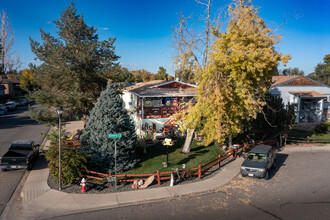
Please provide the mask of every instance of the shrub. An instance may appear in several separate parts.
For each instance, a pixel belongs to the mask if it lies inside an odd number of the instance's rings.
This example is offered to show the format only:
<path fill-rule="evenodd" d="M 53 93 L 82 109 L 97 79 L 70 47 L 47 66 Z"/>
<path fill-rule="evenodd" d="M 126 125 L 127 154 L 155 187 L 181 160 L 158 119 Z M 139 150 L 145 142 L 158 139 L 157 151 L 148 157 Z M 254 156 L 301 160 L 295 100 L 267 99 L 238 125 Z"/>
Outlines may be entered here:
<path fill-rule="evenodd" d="M 315 132 L 320 134 L 324 134 L 328 132 L 328 125 L 326 123 L 322 123 L 322 124 L 316 126 L 315 128 Z"/>
<path fill-rule="evenodd" d="M 87 162 L 87 156 L 80 150 L 76 147 L 71 144 L 66 143 L 66 137 L 63 130 L 61 137 L 61 180 L 63 184 L 73 183 L 76 180 L 80 180 L 82 177 L 82 170 L 87 170 L 86 164 Z M 58 141 L 59 139 L 58 134 L 58 130 L 46 136 L 50 141 L 50 146 L 46 153 L 46 158 L 48 161 L 48 166 L 50 170 L 50 174 L 56 179 L 60 178 L 59 177 L 59 145 Z"/>

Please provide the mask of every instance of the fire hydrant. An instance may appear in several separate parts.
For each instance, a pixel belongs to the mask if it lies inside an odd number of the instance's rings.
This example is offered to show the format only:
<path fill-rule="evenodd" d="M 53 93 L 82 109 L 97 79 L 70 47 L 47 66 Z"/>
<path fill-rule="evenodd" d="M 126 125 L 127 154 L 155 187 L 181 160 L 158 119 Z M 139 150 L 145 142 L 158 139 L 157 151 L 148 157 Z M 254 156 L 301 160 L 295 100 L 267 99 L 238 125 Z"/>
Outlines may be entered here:
<path fill-rule="evenodd" d="M 83 178 L 80 185 L 81 185 L 81 192 L 86 192 L 87 188 L 86 190 L 86 180 L 87 179 Z"/>

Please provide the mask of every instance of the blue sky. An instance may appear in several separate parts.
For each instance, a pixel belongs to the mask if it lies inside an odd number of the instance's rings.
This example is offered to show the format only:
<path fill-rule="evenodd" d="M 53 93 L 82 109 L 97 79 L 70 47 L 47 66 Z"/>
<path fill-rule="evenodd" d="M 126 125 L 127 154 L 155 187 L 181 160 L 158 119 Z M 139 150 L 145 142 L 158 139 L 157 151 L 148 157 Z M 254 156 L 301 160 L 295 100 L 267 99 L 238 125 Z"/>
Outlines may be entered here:
<path fill-rule="evenodd" d="M 160 66 L 166 67 L 168 73 L 172 74 L 175 68 L 171 61 L 174 51 L 171 46 L 171 30 L 178 22 L 178 15 L 181 11 L 186 15 L 197 16 L 201 14 L 202 8 L 193 0 L 110 0 L 106 1 L 96 0 L 91 1 L 85 0 L 74 0 L 79 15 L 83 13 L 86 23 L 98 29 L 98 33 L 101 40 L 110 37 L 116 37 L 116 54 L 121 56 L 120 63 L 131 70 L 140 69 L 145 69 L 156 74 Z M 275 28 L 287 18 L 299 13 L 299 17 L 289 20 L 277 33 L 283 35 L 282 41 L 276 47 L 281 53 L 289 54 L 293 57 L 286 67 L 297 67 L 304 70 L 306 75 L 313 71 L 315 66 L 320 63 L 325 55 L 330 53 L 330 0 L 253 0 L 254 4 L 260 7 L 259 16 L 265 20 L 267 25 Z M 6 0 L 0 0 L 0 10 L 6 12 L 15 31 L 16 39 L 13 50 L 20 56 L 22 63 L 22 68 L 26 68 L 35 57 L 31 51 L 29 37 L 41 43 L 39 27 L 55 36 L 56 28 L 52 21 L 58 19 L 61 13 L 69 4 L 69 0 L 46 1 Z M 224 5 L 229 4 L 230 0 L 213 0 L 214 11 Z"/>

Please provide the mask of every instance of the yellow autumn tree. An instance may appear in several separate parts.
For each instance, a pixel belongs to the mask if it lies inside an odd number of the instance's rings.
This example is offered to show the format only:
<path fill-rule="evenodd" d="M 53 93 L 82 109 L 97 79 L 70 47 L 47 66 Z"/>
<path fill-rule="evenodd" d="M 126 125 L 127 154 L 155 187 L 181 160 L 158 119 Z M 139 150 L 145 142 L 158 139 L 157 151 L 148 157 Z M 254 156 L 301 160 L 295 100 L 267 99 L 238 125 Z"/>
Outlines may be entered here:
<path fill-rule="evenodd" d="M 285 65 L 290 57 L 289 55 L 283 55 L 275 50 L 274 46 L 280 41 L 281 36 L 276 35 L 273 30 L 267 27 L 265 23 L 258 15 L 258 9 L 252 5 L 250 1 L 240 0 L 236 0 L 233 5 L 229 7 L 229 12 L 230 20 L 225 33 L 214 32 L 214 36 L 218 39 L 213 43 L 209 61 L 204 69 L 196 73 L 196 79 L 198 83 L 197 98 L 197 103 L 186 111 L 174 116 L 182 122 L 180 128 L 183 132 L 189 129 L 196 129 L 199 134 L 204 136 L 204 144 L 207 145 L 213 141 L 223 142 L 228 135 L 235 135 L 241 132 L 243 121 L 249 120 L 255 118 L 257 113 L 261 111 L 264 104 L 263 97 L 267 89 L 271 84 L 271 80 L 277 69 L 279 62 L 281 62 Z"/>
<path fill-rule="evenodd" d="M 32 84 L 33 78 L 32 73 L 29 69 L 25 69 L 23 70 L 22 71 L 20 77 L 20 86 L 23 90 L 27 91 L 31 91 L 33 90 L 33 86 Z"/>

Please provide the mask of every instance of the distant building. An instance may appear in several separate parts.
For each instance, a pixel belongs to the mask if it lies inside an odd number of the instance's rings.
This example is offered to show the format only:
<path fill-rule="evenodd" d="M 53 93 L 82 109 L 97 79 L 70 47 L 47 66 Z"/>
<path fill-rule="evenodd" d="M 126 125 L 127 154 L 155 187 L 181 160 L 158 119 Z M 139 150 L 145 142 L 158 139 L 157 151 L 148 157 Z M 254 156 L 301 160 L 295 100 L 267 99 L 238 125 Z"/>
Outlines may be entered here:
<path fill-rule="evenodd" d="M 321 83 L 311 79 L 304 76 L 274 76 L 272 85 L 269 89 L 270 93 L 274 96 L 278 96 L 282 98 L 284 103 L 285 104 L 289 103 L 293 105 L 295 109 L 296 119 L 296 123 L 316 122 L 320 122 L 325 120 L 330 119 L 330 87 Z"/>
<path fill-rule="evenodd" d="M 22 93 L 22 91 L 20 87 L 20 80 L 16 79 L 2 79 L 2 81 L 0 81 L 1 84 L 0 85 L 4 86 L 5 88 L 4 94 L 7 95 L 17 95 Z"/>
<path fill-rule="evenodd" d="M 135 85 L 125 87 L 123 91 L 123 100 L 124 100 L 126 109 L 133 112 L 133 118 L 136 128 L 137 134 L 142 136 L 146 126 L 150 126 L 153 132 L 163 132 L 168 124 L 170 116 L 182 109 L 183 104 L 193 99 L 196 95 L 196 85 L 176 81 L 154 80 L 148 82 L 135 84 Z"/>

